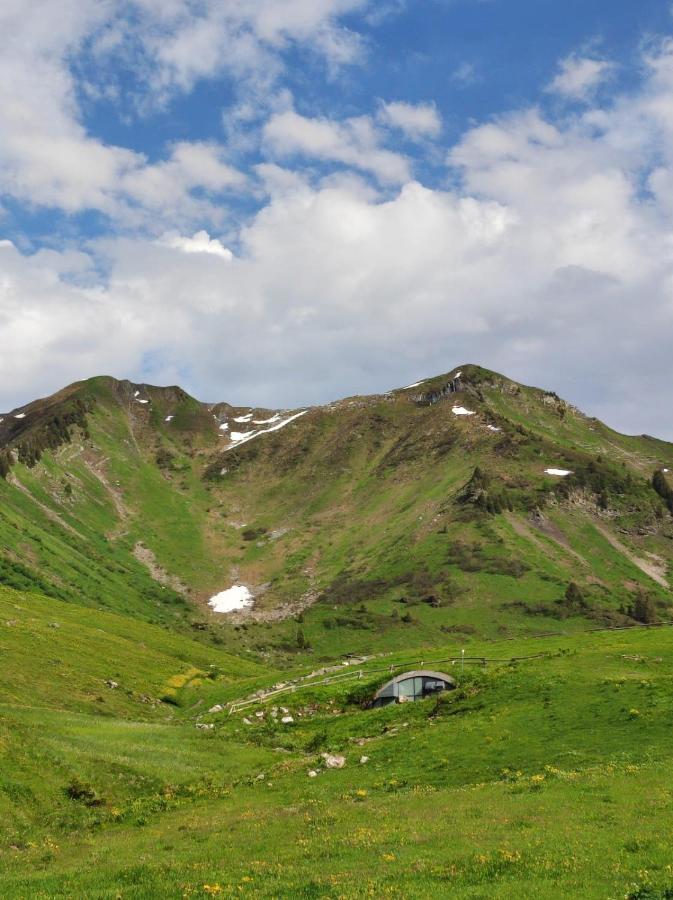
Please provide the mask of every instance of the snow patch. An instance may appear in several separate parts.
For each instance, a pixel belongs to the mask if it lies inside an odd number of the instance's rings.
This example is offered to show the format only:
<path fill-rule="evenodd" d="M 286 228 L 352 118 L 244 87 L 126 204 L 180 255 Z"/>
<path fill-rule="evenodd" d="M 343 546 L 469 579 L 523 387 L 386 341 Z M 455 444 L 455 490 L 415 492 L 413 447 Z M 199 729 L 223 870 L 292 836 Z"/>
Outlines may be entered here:
<path fill-rule="evenodd" d="M 139 389 L 134 392 L 134 397 L 138 397 L 140 393 Z"/>
<path fill-rule="evenodd" d="M 25 413 L 18 413 L 20 414 L 15 414 L 14 417 L 16 419 L 23 419 L 27 416 L 26 415 Z"/>
<path fill-rule="evenodd" d="M 166 416 L 164 421 L 167 422 L 171 422 L 174 417 L 172 414 L 167 416 Z"/>
<path fill-rule="evenodd" d="M 419 386 L 427 381 L 427 379 L 426 379 L 419 381 L 402 388 L 402 390 L 408 390 Z"/>
<path fill-rule="evenodd" d="M 556 468 L 548 468 L 544 470 L 546 474 L 552 475 L 560 477 L 565 477 L 571 474 L 573 474 L 571 470 L 568 470 Z"/>
<path fill-rule="evenodd" d="M 452 406 L 452 411 L 455 415 L 470 416 L 476 413 L 467 409 L 461 406 Z"/>
<path fill-rule="evenodd" d="M 459 378 L 462 374 L 462 370 L 458 371 L 453 377 L 455 379 Z"/>
<path fill-rule="evenodd" d="M 229 430 L 229 424 L 226 422 L 223 423 L 219 425 L 219 430 L 221 431 L 225 431 Z"/>
<path fill-rule="evenodd" d="M 251 421 L 252 417 L 252 413 L 250 413 L 243 416 L 237 417 L 234 418 L 234 422 L 239 423 L 247 423 Z"/>
<path fill-rule="evenodd" d="M 230 438 L 233 444 L 239 445 L 263 434 L 274 432 L 279 430 L 291 422 L 307 413 L 309 410 L 303 410 L 286 418 L 267 428 L 245 432 L 231 432 Z M 226 449 L 231 449 L 231 445 L 230 447 Z"/>
<path fill-rule="evenodd" d="M 149 403 L 149 400 L 145 399 L 136 398 L 136 402 L 140 403 L 141 404 L 145 404 Z"/>
<path fill-rule="evenodd" d="M 279 413 L 275 413 L 271 418 L 263 420 L 252 420 L 252 424 L 259 425 L 270 424 L 276 422 L 281 418 Z"/>
<path fill-rule="evenodd" d="M 495 432 L 500 432 L 502 428 L 489 424 L 486 426 L 490 431 Z"/>
<path fill-rule="evenodd" d="M 251 607 L 254 601 L 253 596 L 249 589 L 242 585 L 235 585 L 230 588 L 219 593 L 210 598 L 208 605 L 212 608 L 214 612 L 222 613 L 226 613 Z"/>

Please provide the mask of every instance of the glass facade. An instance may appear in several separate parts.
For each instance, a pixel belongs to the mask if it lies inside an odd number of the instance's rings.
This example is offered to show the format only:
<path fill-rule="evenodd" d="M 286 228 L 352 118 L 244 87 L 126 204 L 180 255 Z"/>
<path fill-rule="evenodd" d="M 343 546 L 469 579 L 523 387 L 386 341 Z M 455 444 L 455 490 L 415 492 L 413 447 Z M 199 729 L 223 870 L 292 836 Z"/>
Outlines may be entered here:
<path fill-rule="evenodd" d="M 454 681 L 447 676 L 443 678 L 439 674 L 433 673 L 410 674 L 396 678 L 384 686 L 378 693 L 373 703 L 374 707 L 386 705 L 390 703 L 416 701 L 454 687 Z"/>

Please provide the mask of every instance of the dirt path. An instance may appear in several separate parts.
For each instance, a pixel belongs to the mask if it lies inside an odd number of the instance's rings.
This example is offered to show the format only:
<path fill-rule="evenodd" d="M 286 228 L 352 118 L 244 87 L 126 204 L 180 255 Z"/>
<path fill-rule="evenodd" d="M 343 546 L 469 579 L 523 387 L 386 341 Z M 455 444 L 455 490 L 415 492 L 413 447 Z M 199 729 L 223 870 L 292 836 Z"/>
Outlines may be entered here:
<path fill-rule="evenodd" d="M 110 540 L 114 540 L 125 535 L 128 532 L 123 529 L 129 517 L 129 512 L 124 502 L 120 491 L 116 490 L 110 483 L 105 473 L 102 469 L 108 458 L 94 461 L 85 454 L 82 460 L 89 471 L 103 486 L 110 497 L 120 521 L 120 526 L 116 529 L 105 536 Z"/>
<path fill-rule="evenodd" d="M 572 556 L 584 566 L 590 565 L 585 558 L 572 548 L 568 539 L 558 526 L 544 516 L 534 518 L 532 516 L 529 520 L 531 527 L 539 531 L 550 539 L 555 543 L 566 553 Z M 525 527 L 524 523 L 520 524 Z"/>
<path fill-rule="evenodd" d="M 145 566 L 154 580 L 161 584 L 170 588 L 183 595 L 189 594 L 189 589 L 177 576 L 172 576 L 159 565 L 152 550 L 139 541 L 135 545 L 133 549 L 133 554 L 137 560 Z"/>
<path fill-rule="evenodd" d="M 650 560 L 643 559 L 637 556 L 623 544 L 611 533 L 605 528 L 598 523 L 594 523 L 596 528 L 603 537 L 617 550 L 645 574 L 647 575 L 664 588 L 670 589 L 670 586 L 665 576 L 666 571 L 666 567 L 665 563 L 653 554 L 649 554 Z"/>
<path fill-rule="evenodd" d="M 541 551 L 546 552 L 547 548 L 543 544 L 531 530 L 525 522 L 512 513 L 507 513 L 506 518 L 516 533 L 520 536 L 529 541 Z"/>
<path fill-rule="evenodd" d="M 80 533 L 67 522 L 55 511 L 36 498 L 26 486 L 11 472 L 7 478 L 7 482 L 30 498 L 35 505 L 43 511 L 47 518 L 54 522 L 67 531 L 81 539 Z"/>

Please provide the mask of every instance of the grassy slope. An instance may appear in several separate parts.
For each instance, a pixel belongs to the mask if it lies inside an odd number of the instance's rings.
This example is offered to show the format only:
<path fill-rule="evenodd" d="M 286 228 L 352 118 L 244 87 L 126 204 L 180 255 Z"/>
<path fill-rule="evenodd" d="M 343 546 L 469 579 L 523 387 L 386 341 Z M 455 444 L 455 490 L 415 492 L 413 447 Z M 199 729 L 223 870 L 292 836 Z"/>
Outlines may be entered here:
<path fill-rule="evenodd" d="M 60 828 L 79 827 L 83 818 L 69 815 L 62 790 L 74 778 L 95 778 L 107 795 L 130 802 L 138 795 L 144 796 L 162 773 L 172 768 L 176 781 L 192 781 L 194 765 L 205 776 L 195 732 L 178 733 L 172 724 L 181 718 L 180 695 L 187 687 L 194 691 L 201 683 L 216 683 L 223 689 L 235 682 L 242 685 L 262 672 L 258 665 L 136 619 L 85 608 L 51 598 L 0 588 L 0 754 L 0 818 L 4 823 L 4 839 L 17 840 L 38 821 Z M 83 809 L 90 819 L 97 811 Z"/>
<path fill-rule="evenodd" d="M 635 883 L 661 889 L 673 885 L 667 836 L 673 821 L 670 732 L 673 721 L 673 669 L 668 628 L 489 643 L 472 639 L 466 654 L 499 658 L 544 653 L 544 658 L 486 667 L 450 668 L 459 680 L 459 690 L 436 701 L 370 711 L 347 702 L 353 687 L 371 689 L 385 678 L 376 659 L 364 666 L 364 680 L 284 695 L 295 723 L 283 726 L 264 705 L 265 717 L 203 713 L 214 700 L 243 695 L 272 674 L 149 625 L 6 589 L 0 596 L 2 631 L 0 731 L 0 891 L 3 897 L 207 897 L 210 891 L 254 897 L 477 897 L 624 896 Z M 348 762 L 342 771 L 321 769 L 320 751 L 343 753 Z M 65 794 L 74 778 L 94 792 L 90 806 Z M 175 685 L 177 705 L 149 703 L 170 684 Z M 452 641 L 424 662 L 459 652 Z M 213 663 L 221 674 L 215 680 L 198 676 Z M 119 689 L 106 687 L 105 679 L 117 676 Z M 418 659 L 418 652 L 407 648 L 406 661 Z M 214 729 L 195 729 L 196 717 Z"/>
<path fill-rule="evenodd" d="M 671 518 L 657 519 L 661 503 L 647 482 L 656 468 L 673 465 L 673 448 L 653 439 L 624 437 L 567 407 L 552 396 L 468 365 L 463 392 L 426 407 L 415 405 L 405 390 L 384 397 L 356 398 L 311 411 L 288 427 L 220 455 L 216 449 L 223 442 L 210 411 L 177 389 L 140 388 L 152 404 L 139 405 L 133 386 L 98 378 L 86 383 L 89 438 L 76 433 L 72 442 L 46 452 L 35 468 L 15 465 L 11 483 L 0 482 L 0 541 L 4 547 L 4 582 L 183 629 L 198 625 L 200 639 L 272 655 L 279 663 L 296 661 L 296 619 L 234 631 L 205 608 L 205 598 L 236 581 L 267 588 L 257 600 L 259 609 L 271 609 L 309 593 L 324 598 L 303 614 L 302 629 L 317 658 L 413 645 L 434 646 L 446 640 L 446 629 L 467 629 L 488 636 L 583 628 L 586 620 L 570 617 L 560 627 L 554 606 L 570 580 L 578 582 L 595 608 L 613 610 L 630 601 L 637 586 L 651 591 L 664 613 L 670 595 L 599 531 L 603 527 L 641 560 L 651 553 L 671 562 Z M 554 495 L 558 482 L 543 473 L 551 465 L 583 470 L 593 464 L 616 488 L 607 499 L 611 507 L 605 515 L 585 491 L 564 499 Z M 477 465 L 515 502 L 511 514 L 475 514 L 456 500 Z M 190 587 L 189 599 L 156 582 L 131 552 L 139 540 L 152 550 L 159 565 Z M 549 527 L 543 532 L 530 523 L 529 512 L 541 506 Z M 474 417 L 455 417 L 450 409 L 455 402 L 477 411 Z M 422 388 L 442 388 L 449 376 L 437 376 Z M 418 602 L 429 595 L 440 599 L 439 609 Z M 158 451 L 172 456 L 168 466 L 157 465 Z M 499 433 L 487 431 L 486 422 L 498 423 Z"/>

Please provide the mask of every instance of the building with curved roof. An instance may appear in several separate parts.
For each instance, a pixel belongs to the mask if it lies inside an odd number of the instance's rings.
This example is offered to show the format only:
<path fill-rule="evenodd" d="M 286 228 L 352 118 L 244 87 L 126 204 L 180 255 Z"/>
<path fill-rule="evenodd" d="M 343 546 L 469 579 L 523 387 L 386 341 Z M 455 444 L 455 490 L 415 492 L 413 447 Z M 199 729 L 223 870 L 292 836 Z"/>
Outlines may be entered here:
<path fill-rule="evenodd" d="M 379 707 L 393 703 L 407 702 L 423 699 L 446 690 L 452 690 L 457 686 L 454 678 L 443 673 L 429 670 L 416 670 L 401 674 L 392 679 L 384 685 L 376 692 L 373 702 L 373 707 Z"/>

